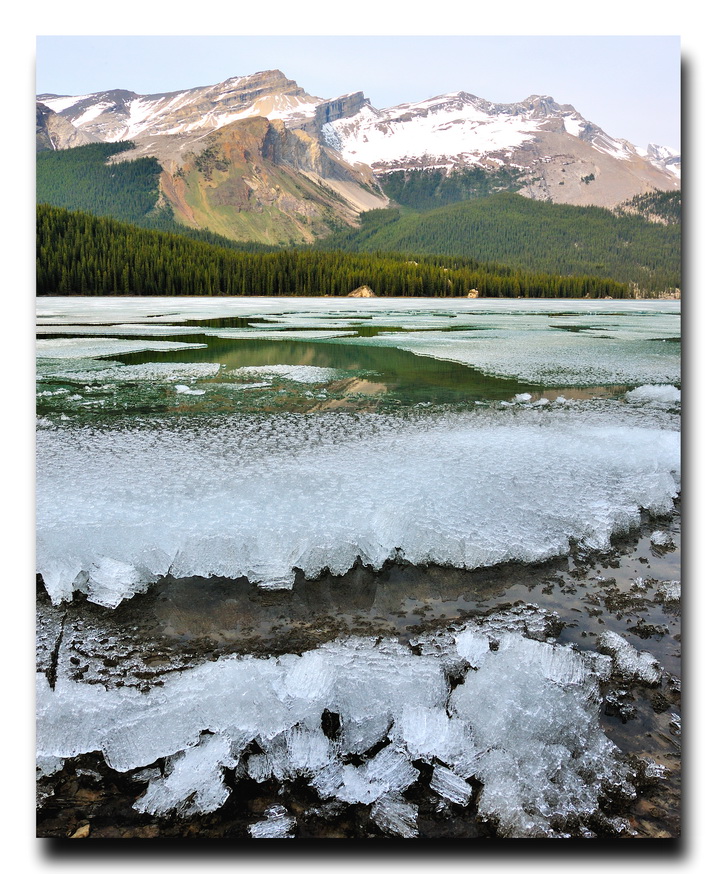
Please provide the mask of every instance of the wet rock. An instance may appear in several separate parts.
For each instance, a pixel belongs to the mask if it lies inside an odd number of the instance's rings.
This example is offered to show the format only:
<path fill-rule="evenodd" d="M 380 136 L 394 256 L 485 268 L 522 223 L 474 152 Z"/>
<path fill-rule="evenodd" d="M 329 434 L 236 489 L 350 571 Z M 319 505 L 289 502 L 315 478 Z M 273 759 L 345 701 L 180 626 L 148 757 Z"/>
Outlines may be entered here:
<path fill-rule="evenodd" d="M 90 833 L 90 826 L 89 822 L 85 822 L 76 829 L 77 830 L 68 837 L 73 838 L 85 838 L 89 837 Z"/>

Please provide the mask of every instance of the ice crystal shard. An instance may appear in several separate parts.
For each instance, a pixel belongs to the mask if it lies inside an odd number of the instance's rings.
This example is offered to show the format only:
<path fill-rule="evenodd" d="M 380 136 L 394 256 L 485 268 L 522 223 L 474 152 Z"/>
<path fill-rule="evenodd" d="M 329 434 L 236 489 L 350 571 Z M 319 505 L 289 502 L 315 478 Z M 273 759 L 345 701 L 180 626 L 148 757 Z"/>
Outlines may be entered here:
<path fill-rule="evenodd" d="M 660 681 L 662 672 L 657 660 L 647 652 L 641 652 L 616 632 L 606 631 L 599 636 L 597 643 L 601 651 L 613 657 L 616 671 L 625 678 L 651 685 L 656 685 Z"/>
<path fill-rule="evenodd" d="M 142 813 L 164 814 L 175 809 L 182 816 L 212 812 L 224 804 L 230 793 L 223 779 L 223 768 L 236 765 L 236 759 L 231 756 L 228 741 L 221 736 L 212 735 L 204 738 L 199 745 L 182 752 L 169 759 L 166 774 L 151 781 L 144 795 L 134 804 L 134 808 Z"/>
<path fill-rule="evenodd" d="M 143 694 L 130 688 L 108 689 L 59 677 L 53 691 L 42 674 L 37 678 L 38 752 L 41 762 L 71 758 L 90 751 L 101 751 L 110 768 L 138 773 L 150 781 L 136 808 L 160 816 L 176 811 L 183 816 L 217 809 L 228 798 L 227 772 L 236 769 L 235 781 L 306 780 L 323 800 L 371 806 L 371 818 L 384 833 L 409 837 L 417 835 L 417 810 L 404 796 L 428 766 L 431 790 L 438 796 L 460 807 L 472 802 L 472 777 L 483 785 L 476 802 L 479 816 L 494 821 L 501 834 L 512 836 L 549 835 L 555 820 L 586 823 L 597 810 L 604 789 L 630 794 L 629 776 L 615 748 L 599 728 L 600 694 L 594 656 L 526 636 L 528 625 L 541 635 L 549 617 L 536 615 L 535 608 L 510 611 L 435 634 L 432 648 L 427 634 L 413 650 L 395 640 L 349 638 L 324 645 L 303 655 L 287 654 L 275 658 L 229 657 L 165 677 L 164 684 Z M 271 816 L 251 827 L 254 837 L 281 829 Z M 330 738 L 325 731 L 325 711 L 335 715 Z M 451 693 L 446 672 L 463 680 Z M 609 658 L 599 656 L 603 677 Z M 474 668 L 463 654 L 480 663 Z M 154 768 L 163 759 L 163 772 Z"/>
<path fill-rule="evenodd" d="M 418 810 L 417 805 L 406 802 L 405 799 L 386 796 L 378 800 L 371 809 L 371 817 L 382 830 L 390 834 L 405 838 L 414 838 L 418 836 L 417 821 Z"/>
<path fill-rule="evenodd" d="M 263 820 L 249 826 L 249 831 L 252 838 L 270 839 L 283 838 L 291 838 L 295 836 L 291 832 L 295 827 L 296 823 L 296 819 L 290 815 L 287 809 L 281 805 L 274 805 L 266 809 Z"/>
<path fill-rule="evenodd" d="M 434 768 L 430 786 L 437 793 L 443 797 L 459 805 L 464 806 L 468 803 L 472 794 L 472 788 L 468 782 L 449 769 L 437 764 Z"/>

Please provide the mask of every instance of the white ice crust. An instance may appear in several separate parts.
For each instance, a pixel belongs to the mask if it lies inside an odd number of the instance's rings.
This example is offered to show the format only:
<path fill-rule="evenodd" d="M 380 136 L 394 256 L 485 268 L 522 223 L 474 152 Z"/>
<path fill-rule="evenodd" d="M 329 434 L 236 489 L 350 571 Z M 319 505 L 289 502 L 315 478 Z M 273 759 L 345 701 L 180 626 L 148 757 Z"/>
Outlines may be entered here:
<path fill-rule="evenodd" d="M 303 777 L 324 801 L 371 806 L 371 818 L 387 834 L 415 837 L 417 808 L 403 796 L 421 775 L 417 763 L 431 767 L 430 789 L 445 802 L 463 807 L 474 799 L 475 779 L 483 784 L 477 813 L 494 822 L 502 836 L 550 836 L 569 819 L 578 830 L 597 812 L 603 789 L 634 797 L 627 770 L 599 725 L 600 687 L 589 655 L 548 641 L 543 628 L 540 641 L 525 636 L 529 625 L 541 624 L 539 614 L 522 621 L 518 611 L 490 618 L 416 639 L 411 648 L 392 639 L 346 638 L 304 653 L 268 658 L 231 656 L 166 676 L 164 685 L 144 693 L 128 688 L 108 689 L 59 677 L 53 691 L 42 673 L 37 681 L 38 753 L 43 762 L 100 750 L 109 766 L 120 772 L 144 769 L 164 758 L 164 769 L 142 772 L 149 784 L 134 808 L 157 815 L 206 813 L 219 808 L 231 792 L 224 777 L 232 770 L 258 783 L 275 778 L 282 784 Z M 254 837 L 288 837 L 294 824 L 287 811 L 276 808 L 249 829 Z M 325 710 L 338 716 L 339 732 L 329 739 L 321 727 Z M 460 653 L 481 653 L 477 668 Z M 448 674 L 465 678 L 452 692 Z"/>
<path fill-rule="evenodd" d="M 231 417 L 206 427 L 188 422 L 97 428 L 44 427 L 37 432 L 37 568 L 54 603 L 70 598 L 74 590 L 84 591 L 91 601 L 110 607 L 144 589 L 160 575 L 242 577 L 268 588 L 292 587 L 296 567 L 312 578 L 328 567 L 335 575 L 347 572 L 357 560 L 377 568 L 398 557 L 411 563 L 474 568 L 514 560 L 534 563 L 567 553 L 573 540 L 588 548 L 607 548 L 611 536 L 639 523 L 639 508 L 668 514 L 679 489 L 679 433 L 575 417 L 555 411 L 549 415 L 517 404 L 509 414 L 442 414 L 430 418 L 332 413 L 317 418 L 295 414 Z"/>

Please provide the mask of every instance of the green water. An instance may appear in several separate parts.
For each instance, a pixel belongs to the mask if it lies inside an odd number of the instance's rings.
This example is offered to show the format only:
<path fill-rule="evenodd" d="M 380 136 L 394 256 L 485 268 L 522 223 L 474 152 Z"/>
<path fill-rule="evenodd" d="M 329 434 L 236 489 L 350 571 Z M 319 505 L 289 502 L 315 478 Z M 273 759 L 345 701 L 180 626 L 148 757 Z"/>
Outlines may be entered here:
<path fill-rule="evenodd" d="M 227 339 L 191 332 L 171 337 L 178 342 L 203 343 L 205 347 L 170 351 L 148 351 L 112 356 L 111 361 L 130 366 L 153 363 L 220 364 L 217 376 L 197 381 L 193 386 L 206 392 L 200 395 L 178 395 L 174 384 L 142 380 L 126 382 L 108 380 L 105 384 L 86 387 L 81 379 L 46 376 L 40 384 L 42 391 L 63 390 L 62 395 L 38 395 L 37 410 L 41 416 L 65 411 L 91 418 L 119 413 L 204 414 L 211 413 L 273 411 L 313 412 L 332 409 L 373 410 L 425 406 L 472 408 L 475 404 L 508 401 L 518 394 L 530 393 L 532 399 L 616 395 L 626 390 L 624 386 L 592 387 L 582 390 L 569 387 L 544 389 L 533 383 L 487 375 L 468 366 L 385 346 L 354 345 L 326 340 Z M 260 374 L 231 374 L 240 368 L 276 365 L 304 366 L 328 368 L 338 373 L 325 384 L 301 383 L 277 376 L 269 380 Z M 245 327 L 244 319 L 214 319 L 199 323 L 205 328 Z M 359 333 L 366 337 L 392 328 L 373 328 L 362 327 Z"/>

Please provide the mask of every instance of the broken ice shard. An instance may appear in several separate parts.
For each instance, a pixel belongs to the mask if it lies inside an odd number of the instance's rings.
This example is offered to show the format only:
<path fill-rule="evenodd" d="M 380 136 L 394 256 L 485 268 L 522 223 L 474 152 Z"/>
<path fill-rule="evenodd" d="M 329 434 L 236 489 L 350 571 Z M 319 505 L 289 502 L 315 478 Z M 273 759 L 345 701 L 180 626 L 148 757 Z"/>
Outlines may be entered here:
<path fill-rule="evenodd" d="M 390 834 L 405 838 L 414 838 L 418 836 L 417 821 L 418 810 L 417 805 L 410 803 L 399 797 L 384 796 L 373 805 L 371 811 L 371 817 L 382 830 Z"/>
<path fill-rule="evenodd" d="M 264 811 L 264 819 L 248 827 L 252 838 L 291 838 L 295 836 L 291 833 L 294 828 L 297 820 L 289 814 L 287 809 L 281 805 L 273 805 Z"/>
<path fill-rule="evenodd" d="M 231 656 L 164 676 L 164 686 L 153 686 L 145 693 L 127 687 L 109 688 L 59 677 L 53 691 L 43 673 L 37 676 L 37 752 L 45 774 L 59 762 L 91 751 L 101 752 L 108 766 L 149 783 L 135 809 L 157 816 L 208 813 L 226 803 L 232 783 L 305 780 L 323 800 L 371 806 L 371 819 L 385 834 L 412 837 L 418 833 L 417 808 L 405 797 L 422 773 L 429 773 L 432 792 L 460 807 L 473 802 L 472 777 L 483 785 L 475 801 L 479 817 L 493 821 L 500 835 L 518 837 L 556 834 L 554 822 L 573 822 L 584 828 L 599 810 L 603 794 L 634 798 L 629 771 L 617 749 L 601 730 L 599 681 L 611 659 L 528 637 L 528 626 L 541 636 L 548 625 L 547 613 L 521 608 L 439 632 L 439 645 L 410 648 L 393 639 L 348 638 L 328 643 L 308 653 L 265 658 Z M 251 826 L 253 836 L 286 836 L 293 828 L 293 818 L 279 811 Z M 491 641 L 474 668 L 457 652 L 472 631 Z M 330 738 L 324 729 L 326 711 L 335 716 Z M 448 675 L 462 680 L 451 692 Z"/>
<path fill-rule="evenodd" d="M 202 738 L 199 744 L 168 759 L 164 775 L 151 780 L 145 793 L 132 806 L 141 813 L 164 814 L 170 811 L 176 811 L 183 817 L 212 812 L 224 804 L 230 792 L 223 778 L 223 768 L 236 766 L 237 760 L 231 755 L 228 740 L 220 735 L 207 735 Z"/>
<path fill-rule="evenodd" d="M 612 631 L 605 631 L 599 637 L 597 641 L 598 648 L 603 652 L 613 657 L 616 671 L 625 678 L 649 685 L 655 685 L 659 683 L 662 672 L 657 660 L 647 652 L 640 652 L 620 635 Z"/>
<path fill-rule="evenodd" d="M 472 788 L 467 781 L 449 769 L 437 764 L 434 768 L 430 786 L 434 791 L 448 800 L 459 805 L 464 806 L 468 803 L 472 794 Z"/>

